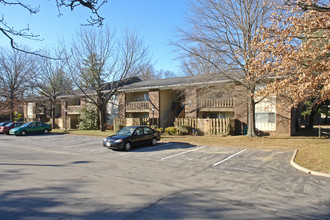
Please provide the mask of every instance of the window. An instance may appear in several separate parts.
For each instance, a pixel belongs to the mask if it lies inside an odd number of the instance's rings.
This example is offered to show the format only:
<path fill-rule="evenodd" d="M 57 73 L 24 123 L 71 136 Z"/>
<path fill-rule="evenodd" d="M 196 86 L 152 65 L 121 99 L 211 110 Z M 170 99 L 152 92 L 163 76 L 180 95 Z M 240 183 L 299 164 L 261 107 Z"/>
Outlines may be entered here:
<path fill-rule="evenodd" d="M 141 128 L 137 128 L 135 132 L 137 136 L 138 135 L 142 135 L 143 133 L 143 129 Z"/>
<path fill-rule="evenodd" d="M 144 134 L 151 134 L 154 132 L 149 128 L 145 127 L 144 130 Z"/>
<path fill-rule="evenodd" d="M 256 118 L 256 123 L 275 123 L 275 113 L 257 113 L 255 114 Z"/>
<path fill-rule="evenodd" d="M 34 108 L 34 104 L 32 103 L 28 103 L 27 116 L 29 119 L 32 119 L 33 117 Z"/>
<path fill-rule="evenodd" d="M 271 98 L 266 98 L 256 104 L 255 109 L 255 116 L 256 128 L 260 130 L 267 131 L 275 131 L 276 129 L 276 98 L 274 97 L 269 97 Z"/>
<path fill-rule="evenodd" d="M 143 101 L 149 101 L 149 93 L 144 93 L 143 97 Z"/>
<path fill-rule="evenodd" d="M 130 93 L 130 97 L 129 95 L 127 100 L 130 101 L 138 102 L 143 101 L 149 101 L 149 93 L 147 92 L 140 92 L 136 93 Z"/>
<path fill-rule="evenodd" d="M 219 119 L 226 118 L 225 113 L 210 113 L 210 118 L 215 118 Z"/>

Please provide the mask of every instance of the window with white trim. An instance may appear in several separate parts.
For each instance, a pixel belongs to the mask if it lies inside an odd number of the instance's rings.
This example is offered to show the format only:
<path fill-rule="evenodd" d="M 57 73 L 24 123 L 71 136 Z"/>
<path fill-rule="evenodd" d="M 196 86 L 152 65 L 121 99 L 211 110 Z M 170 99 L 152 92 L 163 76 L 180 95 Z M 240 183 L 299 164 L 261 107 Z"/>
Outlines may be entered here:
<path fill-rule="evenodd" d="M 34 104 L 32 103 L 28 103 L 27 114 L 27 118 L 32 119 L 33 119 L 34 113 Z"/>
<path fill-rule="evenodd" d="M 255 105 L 255 119 L 256 127 L 258 130 L 267 131 L 276 131 L 276 97 L 270 97 L 264 99 Z"/>

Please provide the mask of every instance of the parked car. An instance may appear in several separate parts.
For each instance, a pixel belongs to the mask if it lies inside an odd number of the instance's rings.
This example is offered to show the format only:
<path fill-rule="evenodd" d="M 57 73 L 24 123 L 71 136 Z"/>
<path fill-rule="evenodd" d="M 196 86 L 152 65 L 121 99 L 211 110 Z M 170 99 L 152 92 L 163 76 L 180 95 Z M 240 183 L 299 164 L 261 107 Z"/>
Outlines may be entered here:
<path fill-rule="evenodd" d="M 48 134 L 52 129 L 50 124 L 47 124 L 43 122 L 30 122 L 18 127 L 14 128 L 9 131 L 9 134 L 20 135 L 24 136 L 24 135 L 28 134 L 37 133 L 41 133 Z"/>
<path fill-rule="evenodd" d="M 160 140 L 160 132 L 146 126 L 127 126 L 129 127 L 125 127 L 116 133 L 115 135 L 105 138 L 103 142 L 103 146 L 109 148 L 109 149 L 120 150 L 124 150 L 128 151 L 129 150 L 133 147 L 148 145 L 155 145 L 158 143 L 156 142 Z"/>
<path fill-rule="evenodd" d="M 0 126 L 4 126 L 10 122 L 2 122 L 1 121 Z"/>
<path fill-rule="evenodd" d="M 9 123 L 3 126 L 0 126 L 0 133 L 9 134 L 9 131 L 13 128 L 18 127 L 24 124 L 25 123 L 16 122 L 14 123 Z"/>

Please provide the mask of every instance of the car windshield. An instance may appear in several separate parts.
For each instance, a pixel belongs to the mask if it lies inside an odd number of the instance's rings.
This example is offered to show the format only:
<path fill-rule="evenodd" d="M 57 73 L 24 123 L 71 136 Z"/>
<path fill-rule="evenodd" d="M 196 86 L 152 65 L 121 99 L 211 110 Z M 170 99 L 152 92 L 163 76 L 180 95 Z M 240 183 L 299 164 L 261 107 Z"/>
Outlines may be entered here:
<path fill-rule="evenodd" d="M 4 123 L 0 123 L 0 126 L 3 126 L 7 124 L 6 122 L 2 122 Z"/>
<path fill-rule="evenodd" d="M 8 126 L 8 127 L 13 125 L 15 123 L 10 123 L 5 125 Z"/>
<path fill-rule="evenodd" d="M 119 131 L 118 131 L 116 135 L 132 135 L 136 128 L 134 127 L 126 127 L 124 128 Z"/>

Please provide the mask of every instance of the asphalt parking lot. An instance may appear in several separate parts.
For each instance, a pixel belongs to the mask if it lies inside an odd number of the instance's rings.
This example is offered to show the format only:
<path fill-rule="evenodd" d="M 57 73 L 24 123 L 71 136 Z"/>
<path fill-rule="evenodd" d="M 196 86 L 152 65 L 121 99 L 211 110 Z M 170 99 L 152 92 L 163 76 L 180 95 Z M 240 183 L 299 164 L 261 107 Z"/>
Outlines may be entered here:
<path fill-rule="evenodd" d="M 292 167 L 289 162 L 294 152 L 288 151 L 266 151 L 234 148 L 216 147 L 190 145 L 186 143 L 159 143 L 155 146 L 135 149 L 129 152 L 115 151 L 102 147 L 103 138 L 80 136 L 50 134 L 48 135 L 34 135 L 22 137 L 0 135 L 0 219 L 284 219 L 330 219 L 330 178 L 308 175 Z"/>

